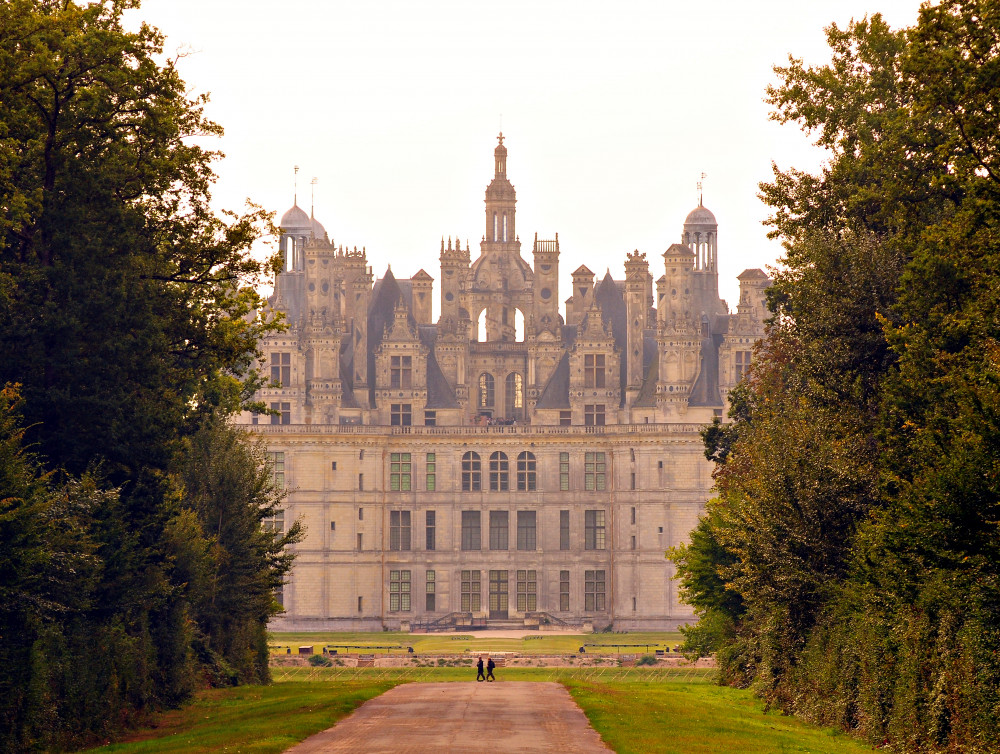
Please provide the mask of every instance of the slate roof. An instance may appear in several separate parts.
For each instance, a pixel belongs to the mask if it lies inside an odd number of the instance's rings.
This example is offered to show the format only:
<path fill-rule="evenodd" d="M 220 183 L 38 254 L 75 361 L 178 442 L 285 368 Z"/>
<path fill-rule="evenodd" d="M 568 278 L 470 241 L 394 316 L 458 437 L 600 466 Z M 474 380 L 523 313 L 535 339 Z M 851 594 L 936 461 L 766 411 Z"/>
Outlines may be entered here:
<path fill-rule="evenodd" d="M 420 325 L 419 330 L 420 341 L 430 350 L 427 361 L 427 397 L 426 408 L 433 409 L 460 408 L 460 405 L 451 387 L 440 368 L 434 352 L 434 342 L 436 341 L 437 329 L 434 325 Z"/>
<path fill-rule="evenodd" d="M 719 348 L 724 336 L 720 333 L 714 333 L 707 315 L 702 315 L 701 367 L 690 395 L 688 406 L 701 406 L 722 407 L 722 400 L 718 385 L 719 379 Z"/>
<path fill-rule="evenodd" d="M 610 322 L 615 345 L 621 354 L 625 354 L 627 350 L 627 310 L 621 290 L 608 271 L 605 276 L 595 288 L 594 297 L 595 303 L 600 307 L 602 314 L 602 321 L 606 326 Z M 627 358 L 620 358 L 620 383 L 623 387 L 627 381 Z M 620 404 L 624 406 L 625 393 L 623 389 Z"/>
<path fill-rule="evenodd" d="M 569 353 L 565 351 L 545 387 L 536 405 L 536 409 L 569 409 Z"/>
<path fill-rule="evenodd" d="M 354 351 L 351 337 L 346 337 L 342 339 L 340 355 L 340 371 L 342 390 L 341 406 L 345 408 L 359 408 L 354 393 Z"/>
<path fill-rule="evenodd" d="M 659 378 L 659 361 L 655 330 L 646 329 L 643 336 L 643 383 L 639 393 L 633 405 L 634 407 L 653 408 L 656 404 L 656 384 Z"/>

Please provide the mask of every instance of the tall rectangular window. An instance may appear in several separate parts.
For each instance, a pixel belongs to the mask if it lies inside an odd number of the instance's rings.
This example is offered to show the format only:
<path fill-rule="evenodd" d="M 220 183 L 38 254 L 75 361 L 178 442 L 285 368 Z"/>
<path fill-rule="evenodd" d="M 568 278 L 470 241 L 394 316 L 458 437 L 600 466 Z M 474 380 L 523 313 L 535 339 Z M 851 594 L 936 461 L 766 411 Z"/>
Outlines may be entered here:
<path fill-rule="evenodd" d="M 427 491 L 436 491 L 436 453 L 427 453 L 425 461 L 425 487 Z"/>
<path fill-rule="evenodd" d="M 606 610 L 605 597 L 606 591 L 605 570 L 585 570 L 585 601 L 584 610 L 590 612 Z"/>
<path fill-rule="evenodd" d="M 492 550 L 507 550 L 509 547 L 509 511 L 498 511 L 494 510 L 489 512 L 489 548 Z"/>
<path fill-rule="evenodd" d="M 464 612 L 477 612 L 481 610 L 481 572 L 478 570 L 463 570 L 461 573 L 461 610 Z"/>
<path fill-rule="evenodd" d="M 271 469 L 273 477 L 273 481 L 276 488 L 280 490 L 285 488 L 285 456 L 284 452 L 267 452 L 267 459 Z"/>
<path fill-rule="evenodd" d="M 517 549 L 523 551 L 532 551 L 536 549 L 536 511 L 517 511 Z"/>
<path fill-rule="evenodd" d="M 436 572 L 433 570 L 426 570 L 425 593 L 425 610 L 433 613 L 436 609 Z"/>
<path fill-rule="evenodd" d="M 590 388 L 601 388 L 605 387 L 605 355 L 601 354 L 586 354 L 584 357 L 584 386 Z"/>
<path fill-rule="evenodd" d="M 560 452 L 559 457 L 559 487 L 560 491 L 568 491 L 570 487 L 569 482 L 569 475 L 570 469 L 568 452 Z"/>
<path fill-rule="evenodd" d="M 529 612 L 537 610 L 537 582 L 535 570 L 518 570 L 516 573 L 516 588 L 517 610 L 520 612 Z"/>
<path fill-rule="evenodd" d="M 481 511 L 462 511 L 461 519 L 462 525 L 462 534 L 461 549 L 466 551 L 477 550 L 481 550 Z"/>
<path fill-rule="evenodd" d="M 585 426 L 605 426 L 605 404 L 585 404 L 584 419 Z"/>
<path fill-rule="evenodd" d="M 390 388 L 412 388 L 412 356 L 391 356 L 390 367 Z"/>
<path fill-rule="evenodd" d="M 390 491 L 411 491 L 411 453 L 390 453 Z"/>
<path fill-rule="evenodd" d="M 262 519 L 261 522 L 264 531 L 278 534 L 282 534 L 284 531 L 284 511 L 279 509 L 275 511 L 273 515 Z"/>
<path fill-rule="evenodd" d="M 605 470 L 606 468 L 604 452 L 587 452 L 585 455 L 585 482 L 584 489 L 590 491 L 601 491 L 605 490 Z"/>
<path fill-rule="evenodd" d="M 270 423 L 273 425 L 280 424 L 285 425 L 290 424 L 290 402 L 270 402 L 270 408 L 272 412 L 270 416 Z"/>
<path fill-rule="evenodd" d="M 411 426 L 412 422 L 412 404 L 398 404 L 394 403 L 390 405 L 390 426 Z"/>
<path fill-rule="evenodd" d="M 751 360 L 751 351 L 735 351 L 735 378 L 736 382 L 741 381 L 746 374 L 750 366 Z"/>
<path fill-rule="evenodd" d="M 564 551 L 570 549 L 570 510 L 560 510 L 560 542 L 559 549 Z"/>
<path fill-rule="evenodd" d="M 411 511 L 390 511 L 389 549 L 393 551 L 409 551 L 411 548 Z"/>
<path fill-rule="evenodd" d="M 605 534 L 605 510 L 587 510 L 585 513 L 585 550 L 604 550 L 606 547 Z"/>
<path fill-rule="evenodd" d="M 290 353 L 285 353 L 273 352 L 271 356 L 270 374 L 272 383 L 277 383 L 284 388 L 290 387 L 291 382 L 290 375 Z"/>
<path fill-rule="evenodd" d="M 559 602 L 559 611 L 568 611 L 570 608 L 570 572 L 567 570 L 560 570 Z"/>
<path fill-rule="evenodd" d="M 411 572 L 408 570 L 390 570 L 389 597 L 389 608 L 390 612 L 406 612 L 411 610 Z"/>
<path fill-rule="evenodd" d="M 425 511 L 425 549 L 429 551 L 436 551 L 436 512 L 432 510 Z"/>

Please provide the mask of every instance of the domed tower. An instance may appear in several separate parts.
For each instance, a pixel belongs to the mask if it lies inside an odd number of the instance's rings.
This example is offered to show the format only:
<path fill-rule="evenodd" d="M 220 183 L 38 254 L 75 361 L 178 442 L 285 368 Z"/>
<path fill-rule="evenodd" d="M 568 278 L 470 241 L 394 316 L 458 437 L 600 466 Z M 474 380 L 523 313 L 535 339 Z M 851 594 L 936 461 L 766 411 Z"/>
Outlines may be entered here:
<path fill-rule="evenodd" d="M 313 222 L 307 214 L 296 203 L 282 216 L 279 226 L 281 232 L 280 245 L 283 260 L 282 271 L 300 271 L 304 269 L 304 249 L 307 240 L 313 236 L 314 230 Z"/>
<path fill-rule="evenodd" d="M 714 214 L 710 211 L 699 200 L 699 206 L 690 212 L 684 222 L 682 236 L 682 243 L 690 249 L 695 256 L 695 269 L 704 271 L 717 272 L 717 246 L 718 224 Z"/>

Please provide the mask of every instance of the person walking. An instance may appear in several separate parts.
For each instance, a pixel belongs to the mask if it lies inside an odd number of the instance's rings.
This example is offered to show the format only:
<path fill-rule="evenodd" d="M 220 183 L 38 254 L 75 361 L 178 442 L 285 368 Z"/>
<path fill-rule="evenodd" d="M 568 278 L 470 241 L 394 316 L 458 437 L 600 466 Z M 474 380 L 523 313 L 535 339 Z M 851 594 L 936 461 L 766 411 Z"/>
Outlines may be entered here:
<path fill-rule="evenodd" d="M 491 657 L 487 656 L 487 668 L 486 681 L 495 681 L 494 670 L 495 664 Z"/>
<path fill-rule="evenodd" d="M 479 656 L 477 664 L 477 682 L 486 680 L 484 674 L 484 664 L 483 657 Z"/>

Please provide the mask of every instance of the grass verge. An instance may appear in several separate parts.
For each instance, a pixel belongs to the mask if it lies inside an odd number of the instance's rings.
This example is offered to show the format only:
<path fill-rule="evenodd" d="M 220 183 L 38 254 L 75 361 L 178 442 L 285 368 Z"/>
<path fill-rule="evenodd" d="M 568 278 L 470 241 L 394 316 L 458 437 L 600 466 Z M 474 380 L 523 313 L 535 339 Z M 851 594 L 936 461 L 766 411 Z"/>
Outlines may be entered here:
<path fill-rule="evenodd" d="M 511 668 L 500 670 L 500 681 L 556 681 L 564 683 L 602 737 L 619 754 L 696 754 L 724 751 L 758 754 L 809 752 L 813 754 L 857 754 L 871 749 L 843 735 L 773 713 L 765 713 L 760 703 L 746 691 L 717 687 L 710 682 L 711 672 L 699 669 L 609 668 Z M 194 704 L 158 717 L 156 727 L 141 731 L 131 740 L 89 751 L 104 754 L 123 752 L 193 753 L 225 751 L 261 753 L 280 752 L 314 733 L 325 730 L 365 701 L 403 682 L 470 681 L 472 670 L 464 668 L 380 669 L 294 668 L 271 686 L 215 690 L 199 694 Z"/>

